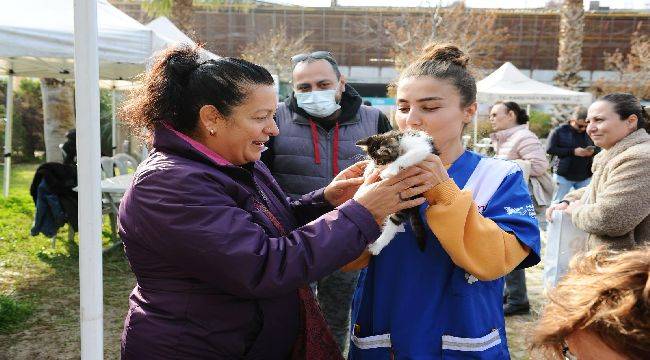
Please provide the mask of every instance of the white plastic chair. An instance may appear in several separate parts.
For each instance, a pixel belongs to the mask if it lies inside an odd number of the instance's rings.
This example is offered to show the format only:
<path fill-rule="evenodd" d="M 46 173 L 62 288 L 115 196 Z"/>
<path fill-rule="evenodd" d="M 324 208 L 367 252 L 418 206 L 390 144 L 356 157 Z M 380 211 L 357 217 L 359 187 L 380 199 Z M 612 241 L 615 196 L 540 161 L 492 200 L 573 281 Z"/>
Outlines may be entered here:
<path fill-rule="evenodd" d="M 109 177 L 114 177 L 115 175 L 115 169 L 114 171 L 115 163 L 112 157 L 102 156 L 100 160 L 101 164 L 102 175 L 102 179 Z"/>
<path fill-rule="evenodd" d="M 112 158 L 114 165 L 118 170 L 120 175 L 124 175 L 135 171 L 139 163 L 135 158 L 128 154 L 124 153 L 117 153 Z"/>

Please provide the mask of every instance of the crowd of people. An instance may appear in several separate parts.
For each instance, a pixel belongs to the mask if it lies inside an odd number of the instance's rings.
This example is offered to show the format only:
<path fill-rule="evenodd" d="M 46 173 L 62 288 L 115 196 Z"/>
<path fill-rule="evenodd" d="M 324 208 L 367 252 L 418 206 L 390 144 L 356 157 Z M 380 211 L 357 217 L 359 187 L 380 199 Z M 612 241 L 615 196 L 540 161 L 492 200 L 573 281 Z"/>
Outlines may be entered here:
<path fill-rule="evenodd" d="M 510 359 L 504 317 L 530 312 L 524 270 L 540 262 L 542 229 L 554 210 L 571 214 L 575 226 L 589 233 L 588 254 L 577 256 L 569 272 L 551 293 L 534 333 L 530 349 L 554 356 L 572 355 L 580 359 L 641 359 L 650 356 L 650 293 L 648 240 L 650 236 L 650 192 L 644 191 L 649 178 L 650 138 L 645 128 L 650 120 L 639 100 L 628 94 L 611 94 L 576 112 L 570 122 L 553 131 L 546 148 L 528 128 L 526 112 L 515 102 L 498 102 L 490 110 L 496 157 L 485 157 L 464 148 L 461 134 L 477 113 L 476 82 L 469 68 L 470 58 L 453 44 L 430 44 L 400 75 L 395 84 L 397 108 L 393 124 L 398 130 L 420 130 L 434 139 L 437 153 L 385 180 L 377 170 L 363 176 L 367 162 L 356 141 L 394 128 L 384 113 L 366 104 L 341 73 L 334 58 L 327 50 L 293 56 L 292 94 L 279 103 L 270 72 L 260 66 L 238 58 L 206 58 L 201 49 L 180 45 L 162 52 L 122 108 L 122 118 L 136 129 L 146 129 L 152 147 L 120 204 L 119 233 L 138 284 L 131 293 L 122 338 L 122 359 L 366 359 Z M 425 228 L 425 247 L 421 250 L 409 225 L 375 257 L 367 249 L 380 235 L 386 216 L 416 206 Z M 551 178 L 547 153 L 557 157 Z"/>

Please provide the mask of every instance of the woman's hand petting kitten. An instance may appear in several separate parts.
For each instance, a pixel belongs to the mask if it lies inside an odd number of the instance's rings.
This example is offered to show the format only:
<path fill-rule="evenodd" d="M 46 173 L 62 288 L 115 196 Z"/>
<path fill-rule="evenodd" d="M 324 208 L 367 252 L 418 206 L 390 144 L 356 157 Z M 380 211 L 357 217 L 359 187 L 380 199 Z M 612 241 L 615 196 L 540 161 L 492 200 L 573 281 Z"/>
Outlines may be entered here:
<path fill-rule="evenodd" d="M 342 171 L 333 179 L 331 183 L 326 186 L 324 190 L 324 198 L 334 207 L 338 206 L 351 199 L 364 181 L 364 171 L 370 160 L 366 160 L 355 163 Z"/>

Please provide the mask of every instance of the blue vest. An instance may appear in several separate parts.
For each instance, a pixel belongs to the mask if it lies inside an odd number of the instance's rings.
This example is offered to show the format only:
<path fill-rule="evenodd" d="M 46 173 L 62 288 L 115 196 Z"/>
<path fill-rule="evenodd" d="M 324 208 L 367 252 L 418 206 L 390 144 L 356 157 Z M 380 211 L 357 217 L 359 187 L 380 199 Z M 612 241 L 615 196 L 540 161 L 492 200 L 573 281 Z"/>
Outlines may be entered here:
<path fill-rule="evenodd" d="M 428 227 L 425 252 L 420 252 L 411 228 L 407 225 L 407 232 L 399 233 L 379 255 L 372 258 L 368 267 L 361 273 L 353 304 L 352 317 L 352 337 L 349 360 L 383 359 L 509 359 L 502 306 L 503 278 L 492 281 L 481 281 L 454 264 Z M 449 175 L 461 189 L 472 190 L 474 201 L 483 216 L 492 220 L 502 229 L 515 235 L 523 243 L 532 249 L 531 253 L 517 268 L 523 268 L 539 263 L 540 239 L 534 208 L 520 169 L 514 162 L 489 158 L 467 151 L 448 169 Z M 422 204 L 420 213 L 423 220 L 428 205 Z"/>
<path fill-rule="evenodd" d="M 286 193 L 293 198 L 324 187 L 338 174 L 333 169 L 334 143 L 335 128 L 328 130 L 316 125 L 316 141 L 314 141 L 310 121 L 299 114 L 291 112 L 285 103 L 280 103 L 277 108 L 276 119 L 280 134 L 273 141 L 274 160 L 272 165 L 273 175 Z M 377 134 L 380 110 L 362 105 L 355 118 L 339 124 L 338 135 L 338 167 L 340 171 L 357 162 L 364 159 L 364 152 L 355 144 L 359 140 Z M 318 149 L 319 163 L 316 163 L 315 143 Z"/>

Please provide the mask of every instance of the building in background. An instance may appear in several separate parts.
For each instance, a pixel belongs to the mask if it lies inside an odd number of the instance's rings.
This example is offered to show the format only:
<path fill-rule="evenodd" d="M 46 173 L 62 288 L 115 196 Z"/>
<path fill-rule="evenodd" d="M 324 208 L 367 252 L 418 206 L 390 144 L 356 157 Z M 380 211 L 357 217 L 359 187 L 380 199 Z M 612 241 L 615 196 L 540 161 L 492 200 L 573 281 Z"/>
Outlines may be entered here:
<path fill-rule="evenodd" d="M 290 34 L 311 33 L 305 40 L 315 50 L 330 50 L 339 61 L 341 70 L 362 96 L 370 98 L 386 98 L 386 86 L 397 76 L 386 40 L 384 24 L 388 21 L 409 12 L 416 13 L 430 10 L 421 8 L 338 7 L 314 8 L 271 4 L 260 2 L 252 4 L 194 8 L 192 27 L 195 31 L 194 39 L 205 44 L 207 49 L 222 56 L 239 56 L 244 45 L 254 41 L 261 34 L 267 33 L 283 24 Z M 498 57 L 494 69 L 506 61 L 510 61 L 527 75 L 537 80 L 551 84 L 556 73 L 559 42 L 560 17 L 557 9 L 523 9 L 519 10 L 478 10 L 497 12 L 497 28 L 506 27 L 509 37 L 509 46 Z M 614 73 L 605 70 L 605 53 L 612 53 L 618 48 L 625 54 L 629 49 L 631 35 L 639 28 L 641 33 L 650 34 L 650 10 L 611 10 L 601 7 L 595 1 L 585 13 L 584 40 L 582 55 L 581 87 L 585 88 L 599 78 L 613 77 Z M 150 20 L 137 2 L 117 0 L 111 0 L 113 4 L 141 22 Z M 375 99 L 378 105 L 382 100 Z"/>

